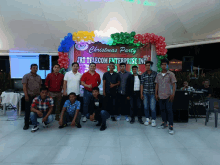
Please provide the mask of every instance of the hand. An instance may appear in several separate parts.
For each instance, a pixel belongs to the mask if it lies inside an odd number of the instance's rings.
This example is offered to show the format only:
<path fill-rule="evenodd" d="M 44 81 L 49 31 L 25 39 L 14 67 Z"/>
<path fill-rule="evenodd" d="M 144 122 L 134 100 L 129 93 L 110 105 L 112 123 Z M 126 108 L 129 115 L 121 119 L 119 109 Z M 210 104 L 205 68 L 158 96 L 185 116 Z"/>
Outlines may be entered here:
<path fill-rule="evenodd" d="M 64 91 L 63 96 L 67 96 L 67 92 L 65 92 Z"/>
<path fill-rule="evenodd" d="M 89 88 L 92 88 L 92 84 L 86 86 Z"/>
<path fill-rule="evenodd" d="M 144 95 L 142 93 L 141 98 L 143 101 L 144 99 Z"/>
<path fill-rule="evenodd" d="M 73 126 L 75 126 L 75 122 L 74 120 L 71 122 L 71 126 L 75 127 Z"/>
<path fill-rule="evenodd" d="M 47 118 L 45 116 L 42 120 L 42 122 L 46 122 L 47 120 Z"/>
<path fill-rule="evenodd" d="M 103 91 L 103 95 L 106 96 L 106 93 L 104 92 Z"/>
<path fill-rule="evenodd" d="M 90 121 L 94 121 L 94 116 L 92 115 L 90 115 Z"/>
<path fill-rule="evenodd" d="M 25 96 L 25 101 L 28 102 L 29 101 L 29 97 L 27 96 Z"/>
<path fill-rule="evenodd" d="M 39 117 L 43 117 L 43 113 L 40 111 L 37 112 L 37 113 Z"/>
<path fill-rule="evenodd" d="M 63 121 L 64 120 L 60 119 L 59 124 L 61 127 L 63 125 Z"/>
<path fill-rule="evenodd" d="M 130 100 L 130 97 L 128 95 L 127 100 Z"/>
<path fill-rule="evenodd" d="M 174 98 L 174 95 L 170 95 L 170 97 L 169 101 L 173 102 Z"/>
<path fill-rule="evenodd" d="M 155 98 L 158 102 L 158 97 L 159 99 L 158 95 L 155 95 Z"/>
<path fill-rule="evenodd" d="M 114 86 L 114 84 L 110 83 L 110 88 L 113 88 Z"/>

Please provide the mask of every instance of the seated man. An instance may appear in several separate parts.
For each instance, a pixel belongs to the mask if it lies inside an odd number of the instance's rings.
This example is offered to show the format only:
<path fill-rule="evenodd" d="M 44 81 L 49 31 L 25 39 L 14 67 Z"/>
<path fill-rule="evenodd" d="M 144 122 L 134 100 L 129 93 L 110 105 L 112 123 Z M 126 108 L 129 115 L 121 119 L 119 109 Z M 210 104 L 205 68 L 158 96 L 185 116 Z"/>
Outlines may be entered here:
<path fill-rule="evenodd" d="M 77 98 L 76 94 L 72 92 L 72 93 L 69 94 L 69 99 L 65 101 L 65 103 L 62 110 L 60 119 L 59 124 L 60 125 L 59 128 L 63 128 L 66 127 L 68 122 L 71 122 L 71 126 L 73 126 L 73 128 L 76 124 L 77 128 L 81 128 L 80 120 L 81 118 L 81 113 L 79 112 L 80 110 L 80 103 L 81 105 L 80 101 L 76 100 Z"/>
<path fill-rule="evenodd" d="M 184 81 L 183 85 L 185 86 L 181 88 L 181 90 L 185 90 L 186 91 L 190 90 L 190 86 L 188 86 L 188 82 L 186 81 Z"/>
<path fill-rule="evenodd" d="M 204 82 L 204 86 L 200 87 L 200 89 L 203 93 L 204 91 L 204 96 L 208 98 L 210 98 L 212 93 L 212 90 L 209 85 L 210 85 L 209 81 L 207 78 Z"/>
<path fill-rule="evenodd" d="M 44 117 L 42 119 L 42 121 L 44 127 L 48 127 L 48 124 L 52 122 L 53 120 L 53 116 L 51 114 L 53 110 L 54 102 L 52 98 L 48 96 L 48 88 L 44 87 L 40 89 L 40 96 L 34 98 L 31 107 L 31 112 L 30 117 L 31 121 L 34 126 L 32 129 L 32 132 L 35 132 L 39 129 L 37 119 L 38 118 Z"/>
<path fill-rule="evenodd" d="M 106 129 L 107 128 L 106 123 L 106 118 L 107 120 L 110 116 L 110 113 L 107 111 L 103 109 L 105 109 L 104 106 L 105 102 L 104 104 L 104 97 L 99 94 L 99 89 L 100 88 L 97 87 L 93 88 L 92 93 L 93 97 L 91 99 L 89 109 L 90 116 L 90 120 L 93 121 L 95 118 L 98 122 L 99 123 L 95 125 L 97 126 L 101 126 L 100 131 L 102 131 Z"/>

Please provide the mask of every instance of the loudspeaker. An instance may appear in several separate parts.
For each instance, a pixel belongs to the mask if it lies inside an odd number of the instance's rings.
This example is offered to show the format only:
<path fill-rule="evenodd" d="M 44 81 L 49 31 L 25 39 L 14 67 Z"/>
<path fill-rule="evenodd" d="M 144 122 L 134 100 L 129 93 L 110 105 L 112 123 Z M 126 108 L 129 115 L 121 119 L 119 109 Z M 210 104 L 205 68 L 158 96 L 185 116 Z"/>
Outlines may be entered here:
<path fill-rule="evenodd" d="M 183 57 L 182 66 L 182 70 L 183 72 L 187 72 L 193 70 L 193 65 L 194 57 L 192 56 L 185 56 Z"/>
<path fill-rule="evenodd" d="M 10 68 L 9 59 L 0 59 L 0 72 L 3 72 L 10 73 Z"/>
<path fill-rule="evenodd" d="M 50 70 L 50 64 L 49 55 L 45 54 L 40 54 L 39 57 L 39 70 Z"/>

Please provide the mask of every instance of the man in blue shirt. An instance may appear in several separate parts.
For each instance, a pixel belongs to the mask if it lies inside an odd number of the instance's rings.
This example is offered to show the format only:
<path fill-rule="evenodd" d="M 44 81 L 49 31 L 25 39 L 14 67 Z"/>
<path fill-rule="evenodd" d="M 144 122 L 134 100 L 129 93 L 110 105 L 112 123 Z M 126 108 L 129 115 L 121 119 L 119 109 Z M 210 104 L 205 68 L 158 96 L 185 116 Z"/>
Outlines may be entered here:
<path fill-rule="evenodd" d="M 77 100 L 75 99 L 77 98 L 76 94 L 72 92 L 72 93 L 69 94 L 69 100 L 66 100 L 65 104 L 64 105 L 61 113 L 61 117 L 59 123 L 59 128 L 63 128 L 66 127 L 68 122 L 71 122 L 71 126 L 73 126 L 73 128 L 76 124 L 77 128 L 81 128 L 80 121 L 81 117 L 81 113 L 79 112 L 80 108 L 80 102 Z"/>

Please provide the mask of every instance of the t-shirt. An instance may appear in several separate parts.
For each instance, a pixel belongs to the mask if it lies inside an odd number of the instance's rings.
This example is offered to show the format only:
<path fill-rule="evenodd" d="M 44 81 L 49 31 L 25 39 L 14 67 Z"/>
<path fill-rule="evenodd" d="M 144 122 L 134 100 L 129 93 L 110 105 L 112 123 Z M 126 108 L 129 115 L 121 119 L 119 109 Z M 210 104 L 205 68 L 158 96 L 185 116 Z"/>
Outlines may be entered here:
<path fill-rule="evenodd" d="M 204 87 L 200 87 L 200 89 L 203 93 L 204 91 L 204 96 L 206 97 L 210 94 L 212 94 L 212 89 L 210 87 L 206 88 L 203 86 Z"/>
<path fill-rule="evenodd" d="M 68 109 L 66 110 L 67 112 L 70 116 L 74 116 L 76 110 L 80 110 L 80 102 L 76 100 L 72 105 L 70 101 L 71 100 L 66 100 L 66 101 L 63 107 L 66 107 Z"/>

